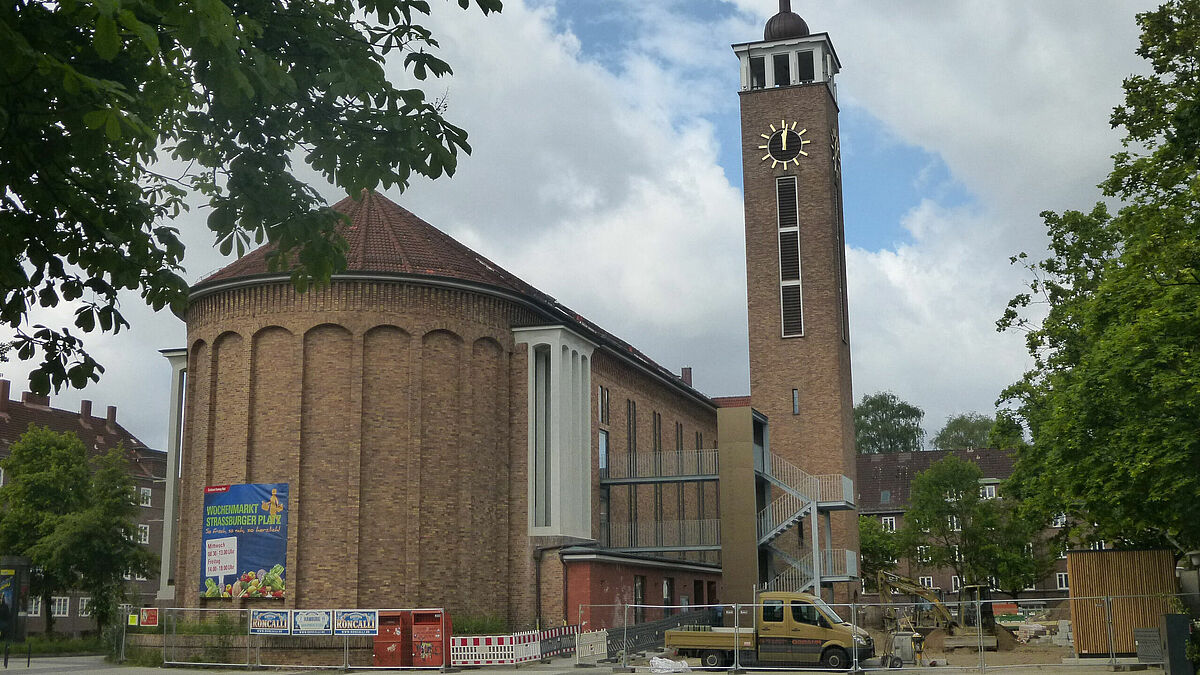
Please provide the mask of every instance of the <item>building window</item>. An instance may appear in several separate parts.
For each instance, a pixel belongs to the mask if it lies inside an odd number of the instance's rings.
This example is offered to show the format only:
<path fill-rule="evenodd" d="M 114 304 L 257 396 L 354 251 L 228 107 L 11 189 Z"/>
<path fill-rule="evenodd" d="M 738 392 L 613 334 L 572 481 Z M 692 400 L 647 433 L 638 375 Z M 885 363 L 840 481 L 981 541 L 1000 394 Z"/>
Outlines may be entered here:
<path fill-rule="evenodd" d="M 147 487 L 142 487 L 140 490 L 140 505 L 143 507 L 148 507 L 152 506 L 152 489 Z"/>
<path fill-rule="evenodd" d="M 703 444 L 703 436 L 702 432 L 697 431 L 696 434 L 696 449 L 700 450 L 704 449 Z"/>
<path fill-rule="evenodd" d="M 679 422 L 676 422 L 676 450 L 678 453 L 682 453 L 684 448 L 684 431 L 683 424 Z"/>
<path fill-rule="evenodd" d="M 27 614 L 30 616 L 41 616 L 42 612 L 42 597 L 35 597 L 31 595 L 27 600 Z"/>
<path fill-rule="evenodd" d="M 1066 526 L 1067 522 L 1067 516 L 1063 513 L 1055 515 L 1051 523 L 1051 527 L 1056 528 L 1062 528 Z"/>
<path fill-rule="evenodd" d="M 608 447 L 609 435 L 607 430 L 599 430 L 598 435 L 598 467 L 602 478 L 608 476 Z"/>
<path fill-rule="evenodd" d="M 800 82 L 811 82 L 815 80 L 815 71 L 814 52 L 810 50 L 797 52 L 797 77 Z"/>
<path fill-rule="evenodd" d="M 789 61 L 790 59 L 788 54 L 777 54 L 773 56 L 774 76 L 774 82 L 775 86 L 786 86 L 791 84 Z"/>
<path fill-rule="evenodd" d="M 126 570 L 123 574 L 123 579 L 127 581 L 132 581 L 133 577 L 132 573 L 128 570 Z"/>
<path fill-rule="evenodd" d="M 1106 545 L 1104 540 L 1099 540 L 1091 543 L 1090 548 L 1092 550 L 1105 550 Z"/>
<path fill-rule="evenodd" d="M 765 67 L 765 57 L 750 57 L 750 81 L 752 89 L 760 89 L 765 88 L 766 84 Z"/>
<path fill-rule="evenodd" d="M 663 605 L 670 607 L 676 604 L 675 601 L 675 580 L 671 577 L 664 577 L 663 582 Z M 668 608 L 665 613 L 669 615 L 673 612 Z"/>
<path fill-rule="evenodd" d="M 1068 572 L 1057 572 L 1056 575 L 1056 586 L 1057 590 L 1069 590 L 1068 576 Z"/>
<path fill-rule="evenodd" d="M 796 176 L 785 176 L 777 179 L 777 216 L 781 297 L 782 329 L 783 337 L 803 336 L 803 304 L 801 284 L 801 268 L 798 213 L 798 192 Z"/>
<path fill-rule="evenodd" d="M 91 602 L 91 598 L 86 596 L 78 598 L 78 611 L 80 617 L 91 617 L 91 612 L 90 606 Z"/>
<path fill-rule="evenodd" d="M 886 504 L 891 502 L 891 494 L 889 490 L 881 490 L 880 495 L 880 503 Z"/>
<path fill-rule="evenodd" d="M 3 486 L 5 483 L 5 475 L 4 470 L 1 466 L 0 469 L 0 486 Z"/>
<path fill-rule="evenodd" d="M 880 521 L 883 530 L 889 532 L 896 532 L 896 518 L 893 516 L 883 516 Z"/>
<path fill-rule="evenodd" d="M 948 515 L 947 518 L 948 528 L 953 531 L 957 532 L 961 530 L 959 521 L 956 515 Z"/>
<path fill-rule="evenodd" d="M 993 499 L 997 497 L 996 484 L 986 484 L 980 486 L 979 493 L 981 499 Z"/>
<path fill-rule="evenodd" d="M 798 389 L 792 389 L 792 403 L 793 415 L 800 415 L 800 407 L 799 394 Z"/>
<path fill-rule="evenodd" d="M 634 619 L 635 623 L 642 623 L 645 619 L 645 593 L 646 577 L 642 575 L 634 575 L 634 595 L 635 615 Z"/>
<path fill-rule="evenodd" d="M 933 576 L 920 576 L 919 581 L 920 585 L 926 588 L 933 588 Z"/>
<path fill-rule="evenodd" d="M 138 524 L 138 543 L 143 544 L 150 544 L 150 526 L 147 524 Z"/>
<path fill-rule="evenodd" d="M 929 546 L 917 546 L 916 553 L 917 551 L 917 561 L 920 563 L 926 563 L 930 562 Z"/>
<path fill-rule="evenodd" d="M 601 386 L 599 389 L 598 401 L 599 411 L 599 422 L 606 425 L 610 423 L 609 392 L 608 388 Z"/>
<path fill-rule="evenodd" d="M 959 575 L 953 575 L 951 578 L 951 592 L 958 592 L 961 588 L 961 581 Z"/>
<path fill-rule="evenodd" d="M 70 598 L 62 596 L 54 596 L 52 599 L 52 603 L 51 612 L 53 617 L 65 617 L 69 616 L 70 602 Z"/>

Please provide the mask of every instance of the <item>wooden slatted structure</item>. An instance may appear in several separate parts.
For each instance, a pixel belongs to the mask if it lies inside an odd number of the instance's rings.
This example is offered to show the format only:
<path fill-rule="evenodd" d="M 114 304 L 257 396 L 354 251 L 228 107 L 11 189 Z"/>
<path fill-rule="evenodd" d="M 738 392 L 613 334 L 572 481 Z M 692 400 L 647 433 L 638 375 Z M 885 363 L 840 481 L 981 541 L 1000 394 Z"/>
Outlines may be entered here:
<path fill-rule="evenodd" d="M 1160 615 L 1169 612 L 1170 600 L 1177 592 L 1174 555 L 1169 550 L 1141 550 L 1125 551 L 1103 550 L 1071 550 L 1067 555 L 1070 609 L 1076 654 L 1080 656 L 1108 655 L 1110 634 L 1108 619 L 1110 612 L 1112 620 L 1111 638 L 1115 655 L 1128 655 L 1136 653 L 1133 630 L 1137 628 L 1157 627 Z"/>

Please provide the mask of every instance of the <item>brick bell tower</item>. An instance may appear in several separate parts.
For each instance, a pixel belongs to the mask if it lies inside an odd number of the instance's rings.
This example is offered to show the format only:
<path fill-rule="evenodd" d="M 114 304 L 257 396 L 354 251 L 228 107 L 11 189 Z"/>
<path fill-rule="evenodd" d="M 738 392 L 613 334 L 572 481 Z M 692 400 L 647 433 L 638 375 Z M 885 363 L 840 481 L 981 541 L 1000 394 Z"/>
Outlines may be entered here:
<path fill-rule="evenodd" d="M 732 45 L 742 70 L 740 91 L 747 268 L 751 405 L 768 417 L 770 451 L 813 476 L 830 476 L 821 489 L 835 482 L 834 474 L 856 479 L 838 124 L 836 77 L 841 65 L 827 33 L 811 33 L 804 19 L 791 11 L 790 0 L 779 0 L 779 12 L 767 22 L 762 41 Z M 858 551 L 857 522 L 852 488 L 841 511 L 825 510 L 816 522 L 821 547 Z"/>

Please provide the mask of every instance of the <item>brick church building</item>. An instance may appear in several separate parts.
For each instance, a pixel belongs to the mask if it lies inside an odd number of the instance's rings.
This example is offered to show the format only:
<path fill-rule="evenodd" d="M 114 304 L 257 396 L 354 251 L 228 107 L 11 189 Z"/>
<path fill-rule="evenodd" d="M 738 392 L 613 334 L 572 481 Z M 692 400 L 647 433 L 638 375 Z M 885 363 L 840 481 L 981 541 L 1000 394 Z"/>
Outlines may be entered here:
<path fill-rule="evenodd" d="M 175 551 L 165 550 L 164 605 L 278 607 L 279 600 L 202 598 L 205 576 L 201 536 L 205 486 L 248 483 L 288 484 L 292 505 L 286 544 L 287 608 L 444 606 L 453 614 L 505 616 L 514 627 L 586 620 L 593 628 L 612 622 L 585 606 L 626 603 L 654 605 L 752 601 L 754 589 L 809 590 L 844 599 L 858 592 L 852 406 L 835 77 L 841 66 L 827 33 L 812 33 L 784 0 L 759 41 L 732 45 L 740 67 L 751 388 L 748 396 L 715 398 L 693 388 L 689 371 L 670 372 L 630 345 L 379 194 L 366 192 L 334 205 L 347 216 L 348 267 L 326 287 L 297 295 L 285 274 L 268 271 L 264 247 L 195 284 L 186 314 L 187 346 L 168 355 L 177 368 L 170 466 L 182 464 Z"/>

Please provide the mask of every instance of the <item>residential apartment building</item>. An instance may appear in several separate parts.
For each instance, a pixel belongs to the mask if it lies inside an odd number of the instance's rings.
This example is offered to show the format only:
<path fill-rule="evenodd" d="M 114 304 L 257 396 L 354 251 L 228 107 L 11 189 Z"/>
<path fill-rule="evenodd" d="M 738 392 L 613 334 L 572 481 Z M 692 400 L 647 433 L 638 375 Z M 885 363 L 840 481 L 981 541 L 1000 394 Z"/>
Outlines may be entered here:
<path fill-rule="evenodd" d="M 914 478 L 950 454 L 979 467 L 983 475 L 979 486 L 980 496 L 986 499 L 1004 499 L 1003 482 L 1012 475 L 1015 459 L 1011 451 L 992 449 L 974 449 L 958 451 L 931 451 L 903 453 L 860 454 L 857 458 L 859 485 L 858 502 L 861 515 L 878 520 L 884 530 L 894 532 L 903 527 Z M 959 590 L 963 582 L 950 568 L 936 568 L 917 559 L 903 558 L 894 572 L 950 596 Z M 1018 598 L 1063 598 L 1067 595 L 1069 584 L 1065 548 L 1050 574 L 1020 594 Z M 1056 529 L 1067 526 L 1066 517 L 1059 517 L 1051 525 Z M 864 580 L 864 587 L 873 587 L 872 580 Z M 1008 597 L 999 593 L 998 598 Z"/>
<path fill-rule="evenodd" d="M 83 400 L 77 412 L 51 407 L 49 397 L 24 392 L 19 400 L 10 400 L 11 382 L 0 378 L 0 460 L 8 456 L 10 446 L 32 425 L 48 428 L 59 433 L 68 432 L 76 434 L 91 453 L 100 454 L 121 443 L 126 449 L 129 473 L 134 482 L 137 511 L 137 542 L 156 554 L 161 550 L 164 512 L 165 454 L 148 447 L 118 423 L 116 406 L 108 406 L 104 417 L 92 416 L 92 401 Z M 91 597 L 81 592 L 66 592 L 52 596 L 49 606 L 43 606 L 42 598 L 27 598 L 24 608 L 28 633 L 44 632 L 48 615 L 54 616 L 54 630 L 58 633 L 80 633 L 97 629 L 89 608 Z M 158 586 L 156 577 L 145 578 L 127 574 L 127 596 L 130 607 L 154 606 Z M 0 486 L 7 478 L 0 468 Z"/>

